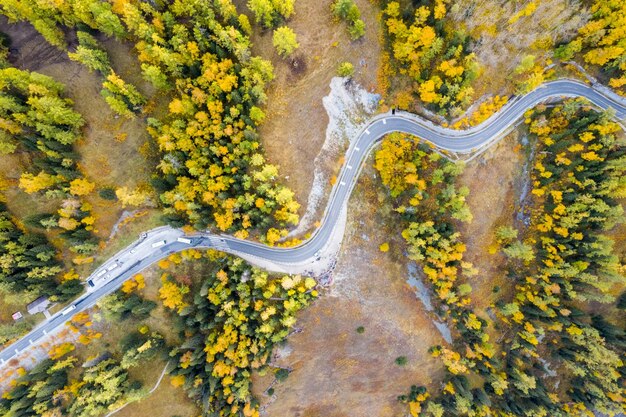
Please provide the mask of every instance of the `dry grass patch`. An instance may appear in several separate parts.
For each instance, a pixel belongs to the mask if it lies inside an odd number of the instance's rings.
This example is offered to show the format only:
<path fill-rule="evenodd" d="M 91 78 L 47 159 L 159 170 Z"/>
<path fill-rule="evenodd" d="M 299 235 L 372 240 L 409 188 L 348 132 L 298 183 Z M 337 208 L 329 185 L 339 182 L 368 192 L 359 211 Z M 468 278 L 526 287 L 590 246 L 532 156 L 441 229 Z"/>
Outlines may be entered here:
<path fill-rule="evenodd" d="M 200 416 L 201 412 L 197 406 L 189 399 L 183 389 L 179 387 L 174 387 L 169 383 L 169 379 L 166 375 L 156 390 L 145 399 L 132 403 L 115 414 L 115 417 L 172 417 L 176 416 L 185 417 L 193 417 Z M 159 376 L 158 375 L 146 386 L 151 390 Z M 160 363 L 158 368 L 162 370 L 163 364 Z"/>
<path fill-rule="evenodd" d="M 517 130 L 468 164 L 459 179 L 459 183 L 468 187 L 470 191 L 467 202 L 474 217 L 471 223 L 465 223 L 457 225 L 467 247 L 465 259 L 473 263 L 480 271 L 470 282 L 473 288 L 472 298 L 475 308 L 483 310 L 507 293 L 514 283 L 506 277 L 504 269 L 505 258 L 494 245 L 495 241 L 495 230 L 501 226 L 513 224 L 519 203 L 522 180 L 523 167 L 526 160 L 526 153 L 519 143 L 519 134 Z M 497 294 L 493 290 L 496 285 L 501 288 Z"/>
<path fill-rule="evenodd" d="M 313 179 L 313 162 L 324 142 L 328 118 L 321 99 L 329 93 L 329 81 L 336 75 L 339 64 L 345 61 L 351 62 L 355 68 L 355 80 L 369 90 L 376 90 L 376 69 L 379 60 L 380 48 L 378 44 L 378 7 L 367 0 L 356 0 L 367 28 L 363 39 L 353 42 L 348 37 L 345 23 L 334 21 L 330 9 L 330 1 L 296 1 L 295 14 L 287 23 L 296 33 L 300 46 L 291 59 L 281 59 L 272 45 L 272 32 L 255 26 L 252 38 L 253 45 L 252 52 L 271 60 L 275 68 L 275 78 L 268 91 L 268 99 L 264 109 L 267 115 L 266 121 L 259 129 L 268 159 L 281 167 L 281 172 L 286 178 L 284 182 L 296 193 L 296 199 L 302 204 L 306 203 Z M 250 15 L 243 1 L 237 1 L 238 9 Z"/>
<path fill-rule="evenodd" d="M 39 316 L 35 317 L 29 316 L 25 308 L 26 304 L 34 300 L 24 293 L 19 295 L 10 293 L 6 293 L 0 289 L 0 324 L 6 324 L 13 323 L 12 314 L 20 310 L 25 317 L 21 320 L 26 320 L 30 323 L 36 322 Z M 40 318 L 44 318 L 42 314 Z"/>
<path fill-rule="evenodd" d="M 95 262 L 104 262 L 111 256 L 127 246 L 134 241 L 138 239 L 141 233 L 162 225 L 161 216 L 161 212 L 157 209 L 136 209 L 128 212 L 129 216 L 124 220 L 117 222 L 117 232 L 108 240 L 109 234 L 104 238 L 102 244 L 103 248 L 95 257 Z M 113 210 L 115 204 L 111 204 Z"/>
<path fill-rule="evenodd" d="M 370 160 L 350 201 L 348 225 L 337 267 L 334 273 L 335 281 L 328 293 L 302 312 L 296 326 L 305 328 L 303 332 L 289 337 L 287 347 L 277 350 L 281 353 L 273 361 L 279 365 L 294 367 L 293 371 L 285 382 L 275 386 L 276 401 L 271 401 L 263 392 L 272 380 L 268 377 L 254 379 L 255 394 L 266 404 L 269 416 L 397 416 L 405 411 L 405 406 L 397 401 L 397 396 L 406 392 L 413 383 L 430 386 L 441 378 L 441 363 L 426 352 L 430 346 L 441 343 L 442 339 L 407 283 L 407 264 L 397 214 L 391 211 L 390 201 L 378 178 L 374 177 Z M 409 360 L 405 366 L 399 366 L 393 361 L 403 355 Z M 391 249 L 384 253 L 378 249 L 383 242 L 389 242 Z M 361 325 L 364 329 L 363 334 L 356 331 Z"/>

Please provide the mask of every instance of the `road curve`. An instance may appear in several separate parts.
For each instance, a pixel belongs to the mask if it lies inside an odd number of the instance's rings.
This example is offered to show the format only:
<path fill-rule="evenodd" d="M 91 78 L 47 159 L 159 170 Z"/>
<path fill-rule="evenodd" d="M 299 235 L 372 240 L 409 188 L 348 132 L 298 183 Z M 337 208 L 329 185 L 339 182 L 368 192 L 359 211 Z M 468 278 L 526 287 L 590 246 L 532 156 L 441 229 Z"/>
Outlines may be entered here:
<path fill-rule="evenodd" d="M 346 154 L 346 159 L 331 193 L 321 225 L 309 240 L 296 247 L 288 248 L 277 248 L 228 236 L 205 233 L 185 237 L 181 230 L 168 227 L 162 227 L 149 231 L 143 237 L 109 259 L 92 274 L 91 279 L 105 269 L 111 269 L 110 278 L 73 302 L 70 308 L 56 314 L 29 333 L 0 352 L 0 365 L 22 353 L 44 336 L 57 330 L 74 315 L 91 307 L 102 297 L 115 291 L 126 280 L 159 260 L 172 254 L 190 248 L 213 248 L 249 259 L 266 261 L 274 265 L 301 265 L 303 271 L 318 260 L 319 254 L 331 239 L 339 217 L 345 214 L 348 200 L 364 161 L 372 148 L 387 134 L 393 132 L 402 132 L 414 135 L 429 143 L 445 154 L 470 155 L 479 152 L 505 136 L 516 124 L 527 110 L 544 101 L 566 97 L 583 97 L 599 108 L 614 110 L 616 119 L 620 121 L 626 119 L 626 100 L 605 87 L 588 85 L 577 81 L 564 79 L 546 83 L 526 95 L 514 98 L 508 104 L 482 124 L 466 130 L 456 130 L 444 128 L 413 114 L 401 112 L 396 115 L 388 113 L 375 116 L 351 143 Z M 162 246 L 154 247 L 155 242 L 166 241 Z M 178 238 L 187 238 L 189 242 L 180 242 Z"/>

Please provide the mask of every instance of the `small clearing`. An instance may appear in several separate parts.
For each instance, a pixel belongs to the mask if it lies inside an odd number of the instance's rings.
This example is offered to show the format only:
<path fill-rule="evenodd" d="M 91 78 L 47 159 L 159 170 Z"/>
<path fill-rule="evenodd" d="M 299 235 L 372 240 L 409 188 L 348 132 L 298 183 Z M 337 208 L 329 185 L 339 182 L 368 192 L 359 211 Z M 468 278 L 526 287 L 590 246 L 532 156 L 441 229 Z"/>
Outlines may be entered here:
<path fill-rule="evenodd" d="M 407 260 L 403 253 L 405 246 L 400 234 L 397 213 L 393 212 L 388 197 L 372 167 L 370 157 L 349 203 L 347 228 L 337 266 L 334 272 L 334 282 L 327 293 L 300 314 L 296 326 L 303 328 L 302 332 L 292 335 L 288 340 L 287 354 L 277 355 L 273 360 L 276 365 L 294 368 L 286 382 L 274 384 L 274 399 L 263 393 L 273 380 L 271 376 L 255 377 L 253 391 L 266 407 L 265 415 L 274 417 L 285 416 L 318 417 L 368 416 L 387 417 L 402 415 L 406 407 L 397 401 L 397 396 L 407 392 L 412 384 L 431 386 L 442 377 L 442 364 L 427 353 L 429 346 L 445 343 L 412 289 L 407 283 Z M 408 357 L 407 366 L 398 366 L 394 362 L 398 356 Z M 378 249 L 383 242 L 389 242 L 391 251 L 384 253 Z M 361 325 L 364 329 L 363 334 L 356 331 Z"/>
<path fill-rule="evenodd" d="M 523 181 L 521 175 L 526 158 L 526 149 L 519 142 L 520 130 L 516 130 L 468 164 L 458 182 L 471 190 L 466 200 L 474 217 L 470 224 L 459 224 L 459 230 L 467 247 L 465 259 L 473 263 L 480 272 L 469 280 L 473 288 L 472 299 L 475 307 L 479 310 L 485 310 L 503 294 L 494 292 L 494 287 L 499 287 L 501 291 L 506 291 L 514 285 L 505 275 L 503 266 L 505 260 L 503 255 L 496 253 L 494 234 L 496 229 L 500 226 L 513 224 Z"/>
<path fill-rule="evenodd" d="M 353 42 L 348 37 L 345 23 L 335 21 L 331 13 L 329 1 L 295 1 L 295 14 L 285 23 L 296 32 L 300 46 L 291 58 L 283 59 L 278 56 L 272 44 L 272 31 L 262 29 L 255 23 L 252 39 L 254 54 L 271 60 L 274 66 L 275 78 L 267 91 L 268 99 L 264 107 L 267 118 L 259 130 L 267 157 L 271 162 L 280 166 L 284 181 L 296 194 L 296 200 L 302 204 L 301 215 L 305 212 L 305 203 L 313 186 L 315 167 L 321 161 L 314 162 L 324 145 L 329 118 L 323 99 L 329 92 L 329 87 L 340 63 L 347 61 L 353 64 L 355 69 L 354 81 L 370 92 L 375 92 L 377 68 L 380 54 L 379 36 L 378 5 L 366 0 L 355 0 L 366 26 L 364 38 Z M 321 169 L 334 173 L 339 168 L 336 157 L 324 162 Z M 242 0 L 236 2 L 239 10 L 253 17 Z"/>

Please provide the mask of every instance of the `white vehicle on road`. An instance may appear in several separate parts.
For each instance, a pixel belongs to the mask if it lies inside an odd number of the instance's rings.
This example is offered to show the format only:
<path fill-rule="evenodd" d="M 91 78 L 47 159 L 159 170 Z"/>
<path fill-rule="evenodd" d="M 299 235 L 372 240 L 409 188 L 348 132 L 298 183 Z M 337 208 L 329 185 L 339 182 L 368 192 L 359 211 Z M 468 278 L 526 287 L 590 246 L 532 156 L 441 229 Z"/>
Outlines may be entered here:
<path fill-rule="evenodd" d="M 182 237 L 178 237 L 180 238 L 177 238 L 177 242 L 188 244 L 191 244 L 191 239 L 186 238 Z"/>
<path fill-rule="evenodd" d="M 99 272 L 97 272 L 94 278 L 88 279 L 87 283 L 89 287 L 88 290 L 92 290 L 101 282 L 111 278 L 111 274 L 108 273 L 121 265 L 115 261 L 112 265 L 107 268 L 103 267 Z"/>
<path fill-rule="evenodd" d="M 166 240 L 162 240 L 151 244 L 152 248 L 157 248 L 165 245 L 166 244 Z"/>
<path fill-rule="evenodd" d="M 62 310 L 61 315 L 64 315 L 62 316 L 69 314 L 71 312 L 76 309 L 76 305 L 72 305 Z"/>

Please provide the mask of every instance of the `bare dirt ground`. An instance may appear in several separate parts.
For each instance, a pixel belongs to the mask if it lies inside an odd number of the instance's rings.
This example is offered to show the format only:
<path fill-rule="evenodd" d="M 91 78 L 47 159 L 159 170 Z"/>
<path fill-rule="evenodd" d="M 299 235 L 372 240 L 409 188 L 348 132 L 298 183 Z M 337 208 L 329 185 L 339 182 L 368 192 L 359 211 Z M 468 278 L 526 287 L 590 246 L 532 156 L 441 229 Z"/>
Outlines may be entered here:
<path fill-rule="evenodd" d="M 503 292 L 514 284 L 506 278 L 503 268 L 505 258 L 499 253 L 494 253 L 494 234 L 497 227 L 505 225 L 512 225 L 515 220 L 515 213 L 519 203 L 523 166 L 527 156 L 519 143 L 519 133 L 518 129 L 504 139 L 468 164 L 459 180 L 459 184 L 469 187 L 470 193 L 466 200 L 474 217 L 470 224 L 457 224 L 467 247 L 465 259 L 473 263 L 480 272 L 469 280 L 473 288 L 472 298 L 475 308 L 484 309 L 501 297 Z M 500 287 L 500 293 L 493 293 L 494 286 Z"/>
<path fill-rule="evenodd" d="M 591 13 L 577 0 L 547 0 L 535 1 L 537 8 L 530 16 L 524 16 L 512 23 L 508 20 L 530 2 L 513 2 L 506 0 L 462 0 L 455 2 L 450 14 L 459 28 L 463 28 L 478 40 L 472 47 L 482 68 L 482 74 L 474 84 L 477 98 L 484 94 L 494 94 L 511 93 L 513 89 L 512 79 L 514 75 L 513 71 L 523 56 L 528 54 L 535 55 L 537 59 L 544 57 L 551 57 L 551 48 L 559 43 L 570 40 L 588 19 Z"/>
<path fill-rule="evenodd" d="M 267 416 L 283 417 L 396 416 L 405 412 L 405 406 L 397 401 L 397 396 L 406 393 L 412 384 L 432 386 L 441 376 L 441 364 L 426 352 L 431 345 L 442 343 L 442 339 L 407 282 L 407 264 L 403 252 L 404 248 L 396 216 L 392 211 L 379 179 L 374 177 L 370 159 L 350 201 L 347 228 L 332 287 L 311 306 L 303 311 L 296 326 L 304 328 L 303 332 L 290 337 L 286 348 L 279 351 L 290 353 L 274 360 L 277 365 L 294 367 L 286 382 L 275 385 L 275 400 L 262 393 L 272 381 L 271 377 L 255 377 L 254 392 L 267 406 Z M 398 366 L 394 362 L 398 356 L 407 356 L 407 366 Z M 379 252 L 379 245 L 389 241 L 392 250 L 385 253 Z M 360 326 L 365 327 L 362 335 L 355 330 Z"/>
<path fill-rule="evenodd" d="M 283 59 L 278 56 L 272 44 L 272 31 L 262 30 L 254 24 L 253 43 L 253 53 L 271 60 L 275 68 L 275 78 L 268 91 L 268 99 L 264 109 L 268 118 L 260 128 L 260 132 L 267 156 L 270 161 L 280 166 L 282 175 L 286 177 L 284 181 L 296 194 L 297 200 L 302 204 L 301 215 L 305 209 L 306 201 L 313 182 L 313 162 L 324 142 L 328 116 L 322 104 L 322 98 L 328 94 L 330 79 L 336 75 L 338 65 L 347 60 L 355 66 L 355 81 L 369 91 L 375 91 L 377 66 L 379 61 L 380 47 L 378 43 L 378 7 L 368 0 L 356 0 L 366 27 L 364 38 L 354 42 L 349 40 L 345 23 L 334 21 L 330 9 L 330 1 L 295 1 L 295 13 L 287 23 L 296 33 L 300 47 L 293 55 L 293 59 Z M 251 16 L 243 1 L 236 1 L 238 9 Z M 335 161 L 329 161 L 326 169 L 333 170 Z"/>

